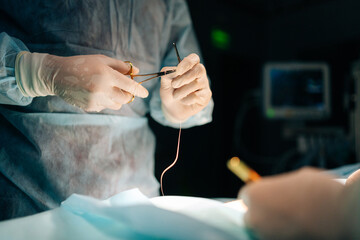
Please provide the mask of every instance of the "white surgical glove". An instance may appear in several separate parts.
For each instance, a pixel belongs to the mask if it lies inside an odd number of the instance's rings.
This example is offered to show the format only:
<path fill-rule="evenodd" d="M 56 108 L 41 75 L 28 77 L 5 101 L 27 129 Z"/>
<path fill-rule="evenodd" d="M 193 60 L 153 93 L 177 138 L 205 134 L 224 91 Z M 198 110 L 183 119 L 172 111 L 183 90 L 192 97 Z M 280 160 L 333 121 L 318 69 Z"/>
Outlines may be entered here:
<path fill-rule="evenodd" d="M 190 117 L 201 111 L 210 101 L 212 94 L 204 65 L 201 64 L 199 56 L 195 54 L 190 54 L 179 63 L 177 67 L 164 67 L 161 71 L 176 69 L 175 73 L 163 76 L 161 80 L 160 96 L 162 101 L 162 106 L 163 112 L 166 118 L 173 123 L 177 123 L 185 121 Z"/>
<path fill-rule="evenodd" d="M 34 97 L 52 95 L 57 95 L 70 104 L 74 105 L 88 111 L 100 111 L 106 108 L 117 110 L 121 108 L 122 104 L 126 104 L 132 99 L 133 95 L 144 98 L 148 96 L 148 92 L 145 88 L 128 77 L 124 75 L 130 72 L 130 65 L 120 60 L 115 59 L 102 55 L 83 55 L 68 57 L 61 57 L 47 54 L 24 52 L 20 52 L 17 57 L 15 67 L 17 85 L 25 96 Z M 139 70 L 134 67 L 133 72 L 135 75 Z"/>

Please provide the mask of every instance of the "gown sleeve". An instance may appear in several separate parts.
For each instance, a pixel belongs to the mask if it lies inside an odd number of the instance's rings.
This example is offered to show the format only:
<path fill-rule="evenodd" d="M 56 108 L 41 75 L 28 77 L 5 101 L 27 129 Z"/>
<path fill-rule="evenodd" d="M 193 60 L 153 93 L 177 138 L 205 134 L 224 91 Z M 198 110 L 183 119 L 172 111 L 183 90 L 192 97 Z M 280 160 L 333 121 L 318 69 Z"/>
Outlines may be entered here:
<path fill-rule="evenodd" d="M 23 106 L 29 105 L 32 101 L 32 97 L 25 97 L 21 92 L 16 83 L 15 76 L 15 61 L 17 54 L 21 51 L 29 51 L 25 45 L 19 40 L 11 37 L 3 31 L 0 35 L 0 104 L 14 105 Z"/>

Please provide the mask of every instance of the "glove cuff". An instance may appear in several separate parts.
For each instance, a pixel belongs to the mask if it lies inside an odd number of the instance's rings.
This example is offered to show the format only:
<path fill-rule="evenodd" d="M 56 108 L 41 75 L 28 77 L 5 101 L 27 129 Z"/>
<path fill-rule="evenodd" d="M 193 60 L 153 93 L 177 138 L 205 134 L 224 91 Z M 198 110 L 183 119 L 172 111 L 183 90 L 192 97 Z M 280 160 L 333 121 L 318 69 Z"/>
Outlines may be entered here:
<path fill-rule="evenodd" d="M 44 66 L 43 64 L 45 57 L 49 54 L 35 53 L 31 53 L 26 51 L 18 52 L 15 62 L 15 76 L 17 85 L 24 96 L 29 97 L 36 97 L 41 96 L 54 95 L 49 89 L 46 84 L 43 80 L 40 75 L 41 71 Z"/>

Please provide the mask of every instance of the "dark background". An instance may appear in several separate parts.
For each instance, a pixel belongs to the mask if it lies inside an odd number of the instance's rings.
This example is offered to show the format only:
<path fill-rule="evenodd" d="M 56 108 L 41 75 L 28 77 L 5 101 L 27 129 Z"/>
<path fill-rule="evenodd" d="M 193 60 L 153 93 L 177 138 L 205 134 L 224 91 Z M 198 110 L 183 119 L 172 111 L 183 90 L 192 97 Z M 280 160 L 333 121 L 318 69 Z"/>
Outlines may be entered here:
<path fill-rule="evenodd" d="M 186 195 L 208 197 L 235 197 L 243 183 L 226 168 L 226 161 L 233 156 L 239 156 L 262 175 L 269 175 L 293 170 L 305 165 L 327 168 L 333 168 L 355 161 L 351 131 L 349 124 L 352 105 L 348 100 L 353 90 L 351 74 L 351 64 L 360 57 L 360 1 L 353 0 L 199 0 L 188 2 L 193 21 L 211 84 L 215 106 L 212 123 L 200 127 L 184 130 L 182 135 L 179 162 L 164 176 L 164 186 L 165 194 Z M 270 61 L 321 61 L 329 64 L 331 73 L 331 88 L 332 114 L 329 120 L 303 123 L 306 129 L 327 127 L 341 133 L 331 138 L 332 144 L 323 144 L 323 148 L 303 153 L 296 150 L 296 137 L 284 137 L 284 128 L 290 124 L 300 124 L 283 120 L 271 121 L 264 118 L 261 112 L 261 89 L 263 64 Z M 151 125 L 157 137 L 156 166 L 156 176 L 159 178 L 162 171 L 174 160 L 176 149 L 178 130 L 164 127 L 151 120 Z M 216 35 L 219 31 L 226 34 L 224 42 L 217 40 Z M 341 132 L 350 137 L 344 139 Z"/>

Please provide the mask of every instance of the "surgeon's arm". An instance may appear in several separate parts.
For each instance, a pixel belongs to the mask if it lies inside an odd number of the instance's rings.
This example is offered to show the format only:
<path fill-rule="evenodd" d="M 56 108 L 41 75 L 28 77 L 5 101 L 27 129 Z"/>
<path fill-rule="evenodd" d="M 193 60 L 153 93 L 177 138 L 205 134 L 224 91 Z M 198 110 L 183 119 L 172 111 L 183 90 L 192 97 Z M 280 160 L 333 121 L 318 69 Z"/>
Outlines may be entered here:
<path fill-rule="evenodd" d="M 17 85 L 25 96 L 36 97 L 54 95 L 58 96 L 68 103 L 81 108 L 87 111 L 100 111 L 106 108 L 117 110 L 124 104 L 130 101 L 133 96 L 142 97 L 147 97 L 148 91 L 142 86 L 127 76 L 131 68 L 134 74 L 139 71 L 136 67 L 130 68 L 129 64 L 119 60 L 102 55 L 80 55 L 68 57 L 64 57 L 41 53 L 20 52 L 16 57 L 15 66 L 15 76 Z"/>
<path fill-rule="evenodd" d="M 130 68 L 130 65 L 120 60 L 101 55 L 81 55 L 68 57 L 64 57 L 43 53 L 32 53 L 27 51 L 26 47 L 17 40 L 13 39 L 6 35 L 2 35 L 2 45 L 6 52 L 2 65 L 7 67 L 1 71 L 5 73 L 1 80 L 2 84 L 1 99 L 3 104 L 14 104 L 23 105 L 30 104 L 32 97 L 40 97 L 54 95 L 58 96 L 68 103 L 81 108 L 87 111 L 100 111 L 106 108 L 117 110 L 124 104 L 128 103 L 133 96 L 144 98 L 148 96 L 148 92 L 144 87 L 137 83 L 128 76 L 130 69 L 136 74 L 139 70 L 136 67 Z M 10 47 L 10 51 L 6 51 Z"/>
<path fill-rule="evenodd" d="M 177 128 L 180 120 L 183 128 L 206 124 L 212 120 L 213 101 L 211 97 L 211 92 L 208 79 L 206 75 L 206 70 L 202 64 L 200 51 L 194 31 L 188 8 L 185 1 L 180 0 L 168 1 L 168 16 L 167 21 L 168 27 L 164 28 L 161 54 L 163 60 L 162 67 L 174 67 L 178 65 L 178 60 L 174 51 L 172 43 L 176 43 L 181 59 L 186 60 L 179 69 L 179 72 L 164 78 L 154 91 L 150 103 L 150 112 L 152 117 L 161 124 Z M 181 80 L 179 76 L 183 75 L 190 69 L 194 75 L 199 74 L 203 77 L 198 83 L 198 88 L 196 101 L 197 107 L 189 111 L 190 107 L 183 111 L 184 105 L 179 104 L 175 101 L 177 97 L 185 100 L 184 101 L 190 100 L 194 94 L 186 99 L 181 95 L 180 91 L 175 92 L 183 86 L 184 82 L 179 82 L 172 86 L 173 79 Z M 175 115 L 182 112 L 183 114 Z M 186 66 L 188 62 L 190 65 Z"/>
<path fill-rule="evenodd" d="M 349 186 L 345 186 L 335 181 L 323 172 L 312 169 L 303 169 L 295 172 L 272 177 L 268 177 L 258 182 L 250 184 L 242 189 L 240 196 L 248 206 L 248 211 L 245 216 L 245 224 L 261 239 L 359 239 L 359 230 L 358 226 L 360 218 L 360 186 L 359 182 L 355 185 Z"/>

